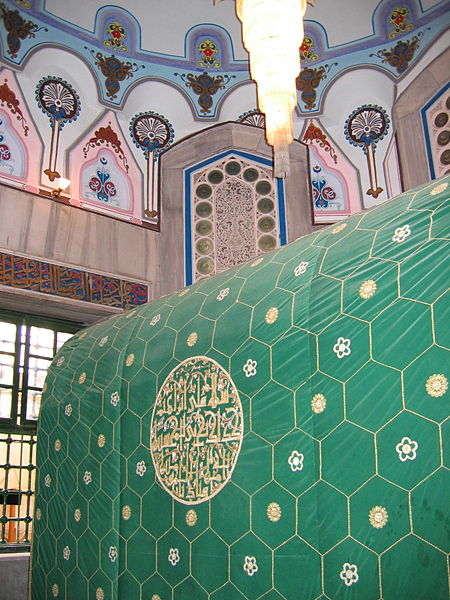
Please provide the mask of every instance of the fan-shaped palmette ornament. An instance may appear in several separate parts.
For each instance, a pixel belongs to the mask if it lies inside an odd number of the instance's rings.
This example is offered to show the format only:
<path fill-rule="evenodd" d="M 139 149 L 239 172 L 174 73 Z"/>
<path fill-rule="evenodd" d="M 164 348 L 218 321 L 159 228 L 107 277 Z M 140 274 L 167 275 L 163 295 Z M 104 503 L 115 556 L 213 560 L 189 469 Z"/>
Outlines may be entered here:
<path fill-rule="evenodd" d="M 350 144 L 362 147 L 367 159 L 371 187 L 366 193 L 376 198 L 384 190 L 378 186 L 375 158 L 375 148 L 377 143 L 384 138 L 389 128 L 390 121 L 385 110 L 382 107 L 373 105 L 363 105 L 354 111 L 346 121 L 344 130 L 346 137 Z"/>
<path fill-rule="evenodd" d="M 36 99 L 39 106 L 42 111 L 49 116 L 52 130 L 48 168 L 44 172 L 52 182 L 60 176 L 56 168 L 60 133 L 65 124 L 75 121 L 79 114 L 80 110 L 80 99 L 75 90 L 71 87 L 69 83 L 58 77 L 46 77 L 40 80 L 36 88 Z"/>
<path fill-rule="evenodd" d="M 157 206 L 157 179 L 155 169 L 155 164 L 160 153 L 173 143 L 174 135 L 174 129 L 168 120 L 160 114 L 148 111 L 150 112 L 140 113 L 132 118 L 130 125 L 130 134 L 136 146 L 143 150 L 147 163 L 147 186 L 144 213 L 149 218 L 154 218 L 158 215 Z"/>

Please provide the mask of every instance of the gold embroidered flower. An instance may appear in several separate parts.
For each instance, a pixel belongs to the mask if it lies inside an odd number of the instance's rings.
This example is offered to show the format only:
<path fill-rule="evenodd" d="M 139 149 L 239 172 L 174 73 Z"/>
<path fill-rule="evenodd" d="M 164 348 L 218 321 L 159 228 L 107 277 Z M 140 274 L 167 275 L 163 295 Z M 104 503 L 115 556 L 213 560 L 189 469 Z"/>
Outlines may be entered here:
<path fill-rule="evenodd" d="M 319 414 L 323 412 L 326 408 L 327 403 L 326 399 L 324 395 L 320 393 L 313 395 L 311 402 L 311 406 L 312 410 L 315 414 Z"/>
<path fill-rule="evenodd" d="M 345 223 L 341 223 L 334 228 L 331 233 L 334 234 L 336 234 L 340 232 L 346 228 L 347 224 Z"/>
<path fill-rule="evenodd" d="M 193 526 L 197 523 L 197 514 L 195 510 L 193 509 L 189 509 L 186 513 L 185 519 L 188 526 L 192 527 Z"/>
<path fill-rule="evenodd" d="M 259 265 L 264 259 L 263 257 L 259 257 L 253 262 L 252 262 L 250 266 L 253 267 L 255 267 Z"/>
<path fill-rule="evenodd" d="M 56 451 L 59 452 L 61 449 L 61 442 L 58 438 L 57 440 L 55 440 L 54 446 Z"/>
<path fill-rule="evenodd" d="M 130 353 L 126 358 L 126 359 L 125 363 L 127 367 L 129 367 L 133 365 L 135 359 L 135 355 L 132 353 Z"/>
<path fill-rule="evenodd" d="M 72 412 L 72 407 L 70 403 L 65 406 L 65 411 L 64 411 L 66 416 L 71 416 Z"/>
<path fill-rule="evenodd" d="M 131 516 L 131 507 L 128 505 L 124 505 L 122 508 L 122 518 L 125 520 L 129 520 Z"/>
<path fill-rule="evenodd" d="M 96 589 L 96 600 L 104 600 L 105 597 L 104 590 L 100 587 Z"/>
<path fill-rule="evenodd" d="M 86 485 L 89 485 L 92 481 L 92 476 L 91 472 L 87 471 L 85 471 L 83 476 L 83 480 Z"/>
<path fill-rule="evenodd" d="M 52 593 L 55 598 L 58 597 L 59 593 L 59 588 L 58 584 L 54 583 L 52 586 Z"/>
<path fill-rule="evenodd" d="M 277 522 L 280 520 L 281 516 L 281 508 L 279 504 L 275 502 L 271 502 L 267 507 L 267 518 L 272 522 Z"/>
<path fill-rule="evenodd" d="M 37 508 L 35 514 L 35 519 L 39 521 L 40 519 L 41 521 L 42 513 L 40 508 L 39 508 Z"/>
<path fill-rule="evenodd" d="M 44 394 L 47 390 L 47 382 L 44 382 L 42 389 L 42 391 Z"/>
<path fill-rule="evenodd" d="M 444 395 L 447 391 L 448 387 L 448 381 L 446 377 L 442 374 L 432 374 L 428 379 L 425 386 L 428 394 L 433 397 L 440 397 Z"/>
<path fill-rule="evenodd" d="M 279 310 L 275 307 L 272 307 L 267 310 L 265 317 L 265 321 L 267 324 L 271 324 L 275 323 L 278 318 L 279 314 Z"/>
<path fill-rule="evenodd" d="M 66 545 L 63 550 L 63 556 L 64 560 L 69 560 L 71 552 L 70 547 Z"/>
<path fill-rule="evenodd" d="M 153 594 L 151 600 L 161 600 L 161 596 L 160 598 L 159 594 Z"/>
<path fill-rule="evenodd" d="M 182 290 L 178 295 L 180 297 L 181 297 L 188 293 L 189 289 L 190 288 L 186 288 Z"/>
<path fill-rule="evenodd" d="M 51 485 L 51 478 L 49 474 L 46 474 L 45 478 L 44 479 L 44 483 L 47 488 L 49 488 Z"/>
<path fill-rule="evenodd" d="M 113 406 L 117 406 L 120 400 L 119 394 L 116 390 L 115 392 L 112 392 L 110 397 L 110 401 Z"/>
<path fill-rule="evenodd" d="M 370 523 L 374 528 L 379 529 L 383 528 L 386 524 L 388 520 L 388 512 L 384 507 L 380 506 L 374 506 L 369 512 L 368 518 Z"/>
<path fill-rule="evenodd" d="M 104 434 L 99 434 L 97 441 L 97 443 L 98 447 L 103 448 L 105 445 L 106 439 Z"/>
<path fill-rule="evenodd" d="M 191 332 L 193 333 L 190 333 L 187 339 L 187 344 L 189 347 L 193 347 L 197 342 L 198 338 L 198 334 L 195 332 Z"/>
<path fill-rule="evenodd" d="M 74 519 L 77 523 L 78 522 L 81 520 L 81 510 L 78 508 L 76 508 L 74 512 Z"/>
<path fill-rule="evenodd" d="M 128 313 L 127 313 L 125 318 L 128 319 L 132 317 L 136 314 L 136 311 L 132 311 Z"/>
<path fill-rule="evenodd" d="M 78 380 L 79 382 L 79 384 L 84 384 L 84 383 L 86 380 L 86 373 L 84 372 L 82 373 L 81 373 Z"/>
<path fill-rule="evenodd" d="M 437 195 L 444 191 L 448 187 L 448 183 L 442 183 L 433 188 L 433 190 L 429 193 L 432 195 Z"/>
<path fill-rule="evenodd" d="M 365 280 L 361 285 L 359 289 L 359 296 L 363 299 L 368 299 L 372 297 L 375 293 L 377 289 L 377 285 L 375 281 L 373 280 Z"/>

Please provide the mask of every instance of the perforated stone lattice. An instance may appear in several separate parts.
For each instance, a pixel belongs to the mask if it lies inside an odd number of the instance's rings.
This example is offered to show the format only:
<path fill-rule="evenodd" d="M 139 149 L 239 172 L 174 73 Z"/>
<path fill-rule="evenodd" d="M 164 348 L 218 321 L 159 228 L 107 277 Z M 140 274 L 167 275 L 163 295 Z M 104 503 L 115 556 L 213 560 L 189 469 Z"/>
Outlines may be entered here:
<path fill-rule="evenodd" d="M 98 324 L 73 337 L 58 354 L 48 374 L 40 422 L 38 452 L 39 468 L 33 555 L 32 599 L 248 600 L 351 599 L 448 599 L 446 527 L 449 470 L 448 369 L 448 295 L 445 271 L 449 216 L 444 209 L 449 195 L 448 178 L 423 187 L 180 292 Z M 155 474 L 150 447 L 152 417 L 158 393 L 178 395 L 175 387 L 162 389 L 168 375 L 181 365 L 188 370 L 192 357 L 206 357 L 235 384 L 243 411 L 243 441 L 231 477 L 216 495 L 189 507 L 161 487 Z M 219 476 L 224 461 L 197 458 L 228 426 L 230 416 L 220 410 L 218 391 L 226 388 L 210 375 L 179 398 L 176 402 L 192 402 L 192 412 L 172 406 L 156 425 L 167 453 L 174 452 L 164 474 L 175 487 L 190 474 L 202 473 L 203 481 Z M 178 428 L 171 416 L 190 417 L 197 428 Z M 195 446 L 188 471 L 173 466 Z M 196 421 L 195 406 L 204 406 Z M 233 406 L 228 397 L 222 406 Z"/>

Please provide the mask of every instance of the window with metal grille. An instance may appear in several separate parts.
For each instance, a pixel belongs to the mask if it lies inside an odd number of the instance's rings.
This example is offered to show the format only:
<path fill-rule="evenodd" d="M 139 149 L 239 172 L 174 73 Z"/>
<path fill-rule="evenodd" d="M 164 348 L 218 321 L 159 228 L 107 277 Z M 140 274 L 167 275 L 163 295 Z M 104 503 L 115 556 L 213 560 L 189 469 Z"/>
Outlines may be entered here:
<path fill-rule="evenodd" d="M 82 325 L 12 313 L 0 312 L 0 552 L 28 551 L 30 545 L 34 504 L 36 443 L 36 428 L 43 385 L 47 369 L 57 351 Z"/>

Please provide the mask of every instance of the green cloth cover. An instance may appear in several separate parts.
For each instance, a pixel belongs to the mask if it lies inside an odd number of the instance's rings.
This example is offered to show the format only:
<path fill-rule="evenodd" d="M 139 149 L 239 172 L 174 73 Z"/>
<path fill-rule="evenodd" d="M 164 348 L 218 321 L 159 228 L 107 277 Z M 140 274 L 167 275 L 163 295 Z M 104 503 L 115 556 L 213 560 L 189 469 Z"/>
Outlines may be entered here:
<path fill-rule="evenodd" d="M 238 267 L 132 311 L 97 324 L 70 339 L 54 359 L 47 377 L 38 433 L 38 471 L 32 559 L 32 599 L 89 600 L 306 600 L 321 599 L 446 600 L 448 596 L 446 553 L 449 548 L 448 509 L 450 468 L 448 396 L 449 303 L 446 295 L 450 220 L 444 208 L 450 191 L 447 177 L 307 236 Z"/>

